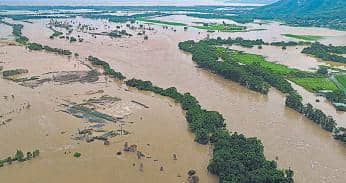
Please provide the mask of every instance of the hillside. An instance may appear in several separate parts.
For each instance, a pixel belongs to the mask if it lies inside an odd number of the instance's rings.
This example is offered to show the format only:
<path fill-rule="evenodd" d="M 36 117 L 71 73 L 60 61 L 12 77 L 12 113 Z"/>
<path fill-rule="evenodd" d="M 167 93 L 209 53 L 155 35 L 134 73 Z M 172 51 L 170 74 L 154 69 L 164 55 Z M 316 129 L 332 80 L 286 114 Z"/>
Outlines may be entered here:
<path fill-rule="evenodd" d="M 289 24 L 299 26 L 308 26 L 327 27 L 335 29 L 339 29 L 346 30 L 346 0 L 281 0 L 277 2 L 272 4 L 257 8 L 250 12 L 246 13 L 246 15 L 253 18 L 270 19 L 276 19 L 284 21 Z"/>

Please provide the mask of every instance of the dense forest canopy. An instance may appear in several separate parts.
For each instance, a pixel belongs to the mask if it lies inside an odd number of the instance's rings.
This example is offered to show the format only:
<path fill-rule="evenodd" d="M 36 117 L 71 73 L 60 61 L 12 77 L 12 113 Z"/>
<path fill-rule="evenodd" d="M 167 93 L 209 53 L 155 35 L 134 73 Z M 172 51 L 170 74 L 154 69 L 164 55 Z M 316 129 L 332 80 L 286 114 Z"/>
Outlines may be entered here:
<path fill-rule="evenodd" d="M 306 26 L 310 26 L 327 27 L 337 29 L 346 29 L 346 0 L 281 0 L 277 2 L 266 6 L 257 8 L 252 11 L 243 14 L 243 16 L 248 16 L 253 18 L 268 19 L 278 19 L 283 21 L 291 25 Z"/>

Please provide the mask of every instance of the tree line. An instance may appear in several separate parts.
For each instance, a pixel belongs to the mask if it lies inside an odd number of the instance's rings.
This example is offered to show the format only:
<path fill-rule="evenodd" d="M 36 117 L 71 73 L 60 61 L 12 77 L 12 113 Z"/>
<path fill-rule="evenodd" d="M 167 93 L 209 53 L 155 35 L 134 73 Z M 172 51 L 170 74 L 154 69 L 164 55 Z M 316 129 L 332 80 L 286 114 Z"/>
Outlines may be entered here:
<path fill-rule="evenodd" d="M 316 42 L 316 43 L 311 44 L 311 46 L 303 49 L 302 52 L 303 53 L 307 54 L 312 55 L 325 61 L 330 61 L 337 62 L 346 63 L 346 57 L 341 56 L 336 54 L 346 54 L 346 46 L 342 46 L 324 45 L 320 43 Z"/>
<path fill-rule="evenodd" d="M 266 160 L 263 151 L 263 144 L 256 138 L 248 138 L 241 134 L 235 133 L 230 133 L 226 128 L 222 114 L 216 111 L 209 111 L 202 108 L 196 98 L 189 93 L 179 93 L 175 87 L 172 87 L 165 89 L 155 86 L 149 81 L 145 81 L 136 79 L 130 79 L 125 82 L 129 87 L 134 87 L 140 90 L 150 91 L 158 94 L 172 98 L 176 102 L 181 104 L 182 108 L 186 111 L 185 116 L 189 125 L 189 129 L 195 134 L 195 141 L 201 144 L 206 144 L 210 143 L 213 147 L 213 156 L 208 166 L 210 172 L 219 176 L 221 182 L 261 183 L 265 182 L 270 183 L 293 183 L 293 171 L 289 169 L 287 170 L 278 170 L 276 161 L 270 161 Z"/>
<path fill-rule="evenodd" d="M 31 152 L 30 151 L 26 153 L 26 157 L 24 154 L 21 150 L 17 150 L 15 155 L 12 157 L 10 156 L 6 158 L 1 160 L 0 158 L 0 167 L 3 167 L 5 163 L 9 164 L 9 165 L 13 163 L 14 161 L 23 162 L 28 160 L 32 160 L 30 159 L 35 158 L 39 156 L 40 152 L 38 149 Z"/>
<path fill-rule="evenodd" d="M 116 72 L 114 69 L 113 70 L 107 62 L 103 61 L 98 58 L 91 56 L 89 56 L 88 59 L 92 64 L 92 65 L 97 66 L 101 66 L 104 71 L 104 74 L 107 75 L 108 75 L 116 79 L 123 80 L 127 78 L 121 73 L 119 72 Z"/>
<path fill-rule="evenodd" d="M 219 60 L 218 52 L 216 47 L 210 45 L 215 45 L 215 41 L 218 41 L 218 39 L 212 40 L 203 40 L 196 42 L 191 40 L 178 43 L 179 49 L 192 53 L 192 59 L 199 67 L 207 69 L 220 75 L 227 79 L 237 82 L 252 90 L 265 94 L 268 92 L 270 86 L 274 87 L 280 91 L 288 94 L 286 101 L 286 106 L 292 108 L 300 113 L 304 114 L 308 118 L 319 125 L 324 129 L 330 132 L 337 130 L 335 121 L 332 117 L 328 116 L 318 109 L 313 108 L 311 104 L 304 105 L 302 102 L 302 97 L 295 91 L 290 83 L 285 79 L 284 75 L 280 75 L 275 73 L 271 70 L 262 66 L 259 62 L 254 62 L 250 64 L 240 64 L 237 60 L 233 60 L 228 54 L 221 54 L 222 61 Z M 314 73 L 309 73 L 296 70 L 288 73 L 288 75 L 296 77 L 308 77 L 311 75 L 317 75 Z"/>
<path fill-rule="evenodd" d="M 48 52 L 51 52 L 56 53 L 60 55 L 65 55 L 69 56 L 73 54 L 72 53 L 70 50 L 66 50 L 58 48 L 53 48 L 49 46 L 44 46 L 38 43 L 28 43 L 27 46 L 28 49 L 31 50 L 37 51 L 44 50 Z"/>
<path fill-rule="evenodd" d="M 259 47 L 260 49 L 262 45 L 268 45 L 285 47 L 292 46 L 305 45 L 309 45 L 312 43 L 308 42 L 301 41 L 297 42 L 293 41 L 284 42 L 286 41 L 274 42 L 270 42 L 272 43 L 265 42 L 261 39 L 252 40 L 241 38 L 243 37 L 238 37 L 234 38 L 234 39 L 230 37 L 226 39 L 222 39 L 221 37 L 217 37 L 216 39 L 212 39 L 204 40 L 206 42 L 210 45 L 228 45 L 232 46 L 233 45 L 237 45 L 248 48 L 252 48 L 255 46 L 261 46 Z"/>
<path fill-rule="evenodd" d="M 22 35 L 22 30 L 24 26 L 21 24 L 12 24 L 4 21 L 0 19 L 0 23 L 7 25 L 12 27 L 12 33 L 15 37 L 16 38 L 16 42 L 20 43 L 21 44 L 26 44 L 29 40 L 28 38 Z"/>

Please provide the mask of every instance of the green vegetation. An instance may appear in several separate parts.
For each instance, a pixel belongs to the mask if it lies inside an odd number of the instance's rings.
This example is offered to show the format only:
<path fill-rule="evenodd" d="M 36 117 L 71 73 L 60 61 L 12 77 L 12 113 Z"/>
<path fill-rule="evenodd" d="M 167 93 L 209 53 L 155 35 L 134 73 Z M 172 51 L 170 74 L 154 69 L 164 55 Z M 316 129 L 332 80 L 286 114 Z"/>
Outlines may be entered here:
<path fill-rule="evenodd" d="M 334 120 L 326 115 L 318 109 L 313 108 L 310 104 L 304 105 L 302 103 L 302 97 L 292 88 L 291 84 L 287 81 L 288 79 L 311 91 L 324 90 L 329 90 L 336 91 L 340 89 L 326 76 L 321 74 L 301 71 L 296 69 L 292 69 L 286 66 L 266 61 L 263 57 L 257 55 L 245 53 L 220 47 L 216 47 L 219 39 L 209 39 L 196 42 L 191 40 L 179 43 L 179 48 L 185 51 L 192 53 L 192 58 L 200 67 L 205 68 L 230 80 L 237 82 L 246 87 L 252 90 L 266 94 L 270 85 L 280 91 L 289 94 L 286 100 L 286 105 L 305 115 L 314 122 L 320 125 L 324 129 L 332 133 L 336 128 L 336 124 Z"/>
<path fill-rule="evenodd" d="M 104 15 L 92 13 L 90 14 L 83 15 L 83 17 L 87 18 L 100 19 L 107 19 L 112 22 L 121 22 L 119 23 L 132 22 L 137 20 L 141 20 L 143 18 L 157 16 L 163 16 L 167 15 L 167 14 L 159 12 L 153 12 L 151 13 L 147 13 L 137 14 L 126 16 L 108 15 Z M 122 10 L 123 12 L 124 8 L 123 8 L 119 10 Z M 93 9 L 94 9 L 94 7 L 90 8 Z M 105 8 L 104 6 L 103 8 Z"/>
<path fill-rule="evenodd" d="M 37 50 L 37 51 L 45 49 L 44 48 L 41 44 L 35 43 L 28 43 L 28 49 L 33 50 Z"/>
<path fill-rule="evenodd" d="M 183 23 L 177 22 L 164 21 L 152 19 L 142 18 L 141 18 L 137 20 L 150 23 L 165 25 L 176 26 L 187 26 L 187 25 Z"/>
<path fill-rule="evenodd" d="M 56 53 L 60 55 L 68 55 L 66 56 L 72 55 L 72 52 L 69 50 L 65 50 L 57 48 L 53 48 L 48 46 L 44 46 L 40 44 L 36 43 L 28 43 L 27 46 L 28 44 L 28 49 L 37 51 L 44 50 L 48 52 L 51 52 Z"/>
<path fill-rule="evenodd" d="M 54 37 L 59 37 L 63 35 L 63 32 L 58 31 L 53 28 L 54 27 L 49 27 L 49 29 L 53 31 L 53 34 L 49 37 L 52 39 L 56 38 Z"/>
<path fill-rule="evenodd" d="M 339 140 L 345 143 L 346 143 L 346 128 L 340 127 L 336 129 L 334 135 L 333 135 L 335 139 Z"/>
<path fill-rule="evenodd" d="M 23 151 L 19 150 L 17 150 L 14 156 L 15 157 L 12 157 L 10 156 L 4 159 L 0 159 L 0 167 L 2 167 L 6 164 L 4 163 L 11 164 L 12 164 L 14 160 L 15 161 L 21 162 L 26 161 L 39 156 L 40 152 L 39 150 L 35 150 L 32 152 L 27 152 L 25 157 L 25 155 L 24 155 Z"/>
<path fill-rule="evenodd" d="M 346 46 L 342 46 L 324 45 L 317 42 L 312 44 L 310 45 L 312 46 L 303 49 L 302 52 L 303 53 L 307 54 L 312 55 L 325 61 L 330 61 L 337 62 L 346 63 L 346 57 L 344 57 L 336 54 L 346 54 Z"/>
<path fill-rule="evenodd" d="M 80 152 L 76 152 L 72 155 L 76 158 L 77 158 L 81 157 L 82 154 Z"/>
<path fill-rule="evenodd" d="M 203 25 L 199 26 L 192 26 L 199 29 L 203 29 L 211 31 L 231 32 L 241 32 L 246 30 L 246 28 L 245 26 L 241 26 L 234 24 L 228 24 L 222 23 L 224 24 L 214 23 L 204 23 Z"/>
<path fill-rule="evenodd" d="M 277 74 L 286 75 L 290 73 L 291 72 L 296 71 L 296 69 L 293 69 L 286 66 L 287 65 L 277 64 L 272 62 L 266 61 L 266 60 L 263 56 L 254 54 L 246 53 L 239 51 L 232 50 L 230 52 L 232 59 L 241 63 L 247 64 L 251 64 L 257 62 L 259 62 L 261 66 L 262 66 L 273 71 L 273 73 Z M 227 49 L 224 50 L 227 52 Z"/>
<path fill-rule="evenodd" d="M 187 16 L 199 18 L 210 19 L 233 19 L 234 17 L 235 16 L 221 14 L 207 13 L 202 14 L 200 13 L 189 13 L 185 15 Z"/>
<path fill-rule="evenodd" d="M 89 56 L 88 59 L 92 64 L 93 65 L 101 66 L 103 68 L 104 72 L 104 74 L 109 75 L 116 79 L 123 80 L 127 78 L 123 75 L 123 74 L 112 69 L 108 63 L 99 59 L 95 57 Z"/>
<path fill-rule="evenodd" d="M 26 69 L 15 69 L 13 70 L 7 70 L 3 71 L 3 77 L 10 77 L 21 74 L 28 73 L 28 70 Z"/>
<path fill-rule="evenodd" d="M 282 0 L 275 3 L 265 6 L 254 9 L 254 10 L 242 13 L 238 16 L 241 17 L 251 19 L 257 18 L 258 19 L 268 19 L 281 20 L 290 25 L 299 26 L 309 26 L 326 27 L 335 29 L 346 30 L 346 0 L 306 0 L 302 1 L 292 0 Z"/>
<path fill-rule="evenodd" d="M 12 27 L 13 30 L 12 33 L 15 37 L 16 38 L 16 42 L 20 43 L 21 44 L 26 44 L 29 40 L 28 38 L 22 35 L 22 30 L 24 26 L 20 24 L 12 24 L 4 21 L 0 19 L 0 23 L 7 25 Z"/>
<path fill-rule="evenodd" d="M 123 36 L 131 36 L 133 35 L 129 33 L 125 30 L 117 31 L 119 30 L 115 30 L 113 31 L 112 31 L 109 33 L 107 35 L 114 38 L 119 38 Z"/>
<path fill-rule="evenodd" d="M 309 41 L 316 41 L 321 39 L 324 37 L 320 36 L 306 35 L 302 35 L 286 34 L 281 34 L 284 36 L 292 38 L 304 40 Z"/>
<path fill-rule="evenodd" d="M 328 78 L 322 77 L 315 77 L 311 78 L 309 77 L 307 78 L 289 78 L 289 80 L 290 80 L 306 89 L 311 92 L 322 90 L 332 90 L 332 91 L 340 89 L 335 85 L 335 83 Z"/>
<path fill-rule="evenodd" d="M 135 87 L 141 90 L 151 91 L 158 94 L 172 98 L 178 103 L 180 103 L 183 109 L 186 110 L 186 119 L 189 124 L 189 128 L 195 135 L 195 141 L 201 144 L 211 143 L 213 146 L 213 157 L 210 161 L 208 168 L 210 172 L 219 176 L 221 182 L 270 182 L 293 183 L 293 170 L 278 170 L 277 165 L 275 161 L 269 161 L 265 159 L 263 151 L 263 146 L 260 140 L 253 138 L 248 138 L 241 134 L 234 133 L 230 134 L 230 132 L 226 130 L 224 120 L 221 114 L 215 111 L 208 111 L 202 108 L 196 98 L 189 93 L 180 94 L 174 87 L 165 89 L 155 86 L 149 81 L 144 81 L 135 79 L 131 79 L 126 81 L 127 86 Z M 239 171 L 239 167 L 242 167 L 242 171 Z"/>
<path fill-rule="evenodd" d="M 76 42 L 78 40 L 74 37 L 70 37 L 70 43 Z"/>
<path fill-rule="evenodd" d="M 66 50 L 58 48 L 54 48 L 47 46 L 45 46 L 43 47 L 45 51 L 50 52 L 56 53 L 60 55 L 65 55 L 69 56 L 73 54 L 72 53 L 70 50 Z"/>
<path fill-rule="evenodd" d="M 285 102 L 286 106 L 291 108 L 295 110 L 300 113 L 304 114 L 306 117 L 322 127 L 324 129 L 330 132 L 334 132 L 332 131 L 336 129 L 336 124 L 334 119 L 330 116 L 325 115 L 321 110 L 313 108 L 313 106 L 309 103 L 305 105 L 302 104 L 302 97 L 296 92 L 291 92 L 287 97 Z"/>
<path fill-rule="evenodd" d="M 335 78 L 342 84 L 345 89 L 346 89 L 346 75 L 336 75 Z"/>

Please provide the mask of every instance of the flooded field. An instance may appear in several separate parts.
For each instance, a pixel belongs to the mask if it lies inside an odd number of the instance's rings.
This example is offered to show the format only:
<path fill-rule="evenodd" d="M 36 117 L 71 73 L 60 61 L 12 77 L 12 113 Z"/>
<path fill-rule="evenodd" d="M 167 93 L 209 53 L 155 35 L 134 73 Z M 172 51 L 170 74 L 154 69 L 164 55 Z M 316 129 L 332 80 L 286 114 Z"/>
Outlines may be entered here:
<path fill-rule="evenodd" d="M 64 180 L 90 182 L 105 182 L 116 179 L 121 182 L 136 182 L 140 180 L 147 182 L 186 182 L 189 169 L 195 169 L 202 182 L 216 182 L 216 178 L 207 173 L 206 168 L 210 155 L 208 147 L 194 143 L 194 137 L 188 131 L 186 122 L 180 107 L 170 100 L 135 91 L 130 91 L 117 83 L 105 80 L 105 76 L 100 76 L 97 82 L 83 83 L 78 82 L 66 84 L 57 83 L 52 81 L 41 85 L 33 89 L 8 80 L 0 79 L 1 91 L 1 105 L 0 110 L 2 118 L 12 119 L 5 124 L 0 126 L 0 140 L 1 149 L 0 156 L 5 157 L 14 153 L 18 148 L 25 152 L 38 148 L 41 152 L 41 157 L 22 163 L 15 163 L 1 168 L 0 175 L 2 182 L 60 182 Z M 78 130 L 86 129 L 99 123 L 91 123 L 63 112 L 65 104 L 70 102 L 79 103 L 90 99 L 94 99 L 106 95 L 121 99 L 113 105 L 99 111 L 122 118 L 121 122 L 111 123 L 106 123 L 102 130 L 123 130 L 131 134 L 116 136 L 109 140 L 110 145 L 104 145 L 101 141 L 87 142 L 75 139 L 78 135 Z M 79 59 L 63 57 L 41 52 L 29 52 L 22 47 L 14 46 L 2 46 L 0 51 L 6 53 L 3 57 L 6 62 L 1 64 L 5 69 L 20 68 L 25 68 L 29 70 L 28 76 L 65 71 L 85 71 L 89 68 L 84 66 Z M 135 153 L 123 151 L 125 141 L 130 145 L 135 144 L 144 155 L 140 160 Z M 73 157 L 73 152 L 79 152 L 83 155 L 79 158 Z M 142 106 L 132 101 L 144 103 L 148 108 Z M 16 173 L 20 168 L 21 176 Z M 151 115 L 159 111 L 159 115 Z M 175 153 L 176 159 L 172 158 Z"/>
<path fill-rule="evenodd" d="M 13 93 L 20 102 L 16 105 L 29 101 L 32 106 L 30 110 L 17 115 L 5 128 L 0 126 L 0 144 L 6 150 L 0 153 L 1 157 L 12 153 L 19 147 L 30 150 L 36 147 L 42 148 L 42 155 L 39 159 L 6 167 L 0 172 L 0 177 L 4 177 L 8 181 L 21 179 L 15 174 L 18 169 L 27 165 L 31 168 L 42 170 L 36 173 L 26 169 L 26 176 L 41 177 L 43 183 L 47 180 L 53 181 L 65 172 L 72 172 L 64 177 L 72 176 L 77 181 L 89 182 L 106 181 L 118 174 L 119 182 L 135 182 L 139 179 L 149 182 L 186 182 L 186 172 L 190 169 L 196 169 L 202 182 L 216 182 L 216 178 L 206 173 L 206 168 L 210 154 L 207 147 L 198 145 L 193 142 L 193 136 L 189 133 L 181 109 L 171 101 L 151 94 L 134 91 L 129 92 L 114 83 L 107 82 L 101 77 L 99 81 L 93 83 L 62 85 L 57 86 L 53 83 L 46 83 L 34 90 L 1 79 L 1 86 L 6 86 L 1 95 Z M 125 25 L 98 20 L 85 19 L 79 17 L 67 22 L 87 24 L 98 28 L 92 32 L 112 31 L 119 25 L 135 36 L 114 39 L 104 35 L 93 36 L 91 33 L 72 31 L 71 36 L 84 38 L 83 42 L 72 43 L 63 39 L 48 39 L 53 32 L 46 26 L 49 20 L 35 20 L 33 24 L 25 23 L 23 32 L 31 41 L 54 47 L 67 49 L 80 54 L 79 58 L 65 58 L 41 52 L 30 52 L 17 47 L 1 47 L 6 52 L 4 68 L 12 68 L 23 67 L 28 69 L 30 74 L 35 75 L 50 71 L 88 70 L 83 63 L 85 57 L 92 55 L 108 62 L 114 69 L 123 73 L 129 78 L 133 77 L 150 81 L 162 87 L 176 86 L 181 92 L 189 92 L 196 97 L 206 109 L 218 111 L 222 113 L 230 130 L 257 137 L 262 140 L 265 148 L 265 154 L 268 159 L 277 159 L 280 168 L 292 168 L 295 172 L 294 178 L 297 183 L 311 182 L 342 183 L 346 178 L 346 146 L 332 139 L 331 135 L 298 113 L 285 107 L 285 96 L 275 89 L 271 89 L 268 96 L 253 92 L 237 84 L 196 67 L 190 55 L 179 50 L 177 44 L 181 41 L 192 39 L 196 40 L 205 38 L 208 32 L 190 28 L 185 32 L 183 27 L 164 29 L 159 25 L 144 25 L 155 30 L 146 30 L 149 40 L 144 40 L 143 36 L 137 35 L 138 30 L 127 29 Z M 130 114 L 124 121 L 135 123 L 126 124 L 124 128 L 134 133 L 127 136 L 116 137 L 110 140 L 111 146 L 105 146 L 97 141 L 90 144 L 70 140 L 76 129 L 85 127 L 86 123 L 65 113 L 56 112 L 63 100 L 79 103 L 92 97 L 100 97 L 100 94 L 86 95 L 91 90 L 104 90 L 103 95 L 117 96 Z M 280 35 L 284 33 L 311 34 L 327 36 L 320 42 L 338 44 L 342 44 L 346 38 L 346 32 L 317 28 L 302 28 L 282 26 L 275 22 L 261 26 L 268 30 L 236 33 L 211 33 L 211 37 L 235 37 L 240 36 L 246 39 L 256 39 L 261 38 L 269 42 L 274 41 L 291 40 Z M 300 53 L 300 48 L 290 48 L 285 51 L 272 47 L 263 47 L 260 53 L 270 60 L 304 70 L 315 68 L 322 63 Z M 335 118 L 340 126 L 346 126 L 346 113 L 337 113 L 332 106 L 326 102 L 312 103 L 316 98 L 313 94 L 294 86 L 305 99 Z M 117 151 L 121 150 L 126 140 L 131 144 L 137 144 L 139 148 L 152 157 L 141 161 L 133 154 L 116 155 Z M 185 22 L 193 22 L 196 18 L 182 18 L 177 15 L 161 20 Z M 74 159 L 71 154 L 64 154 L 65 151 L 82 152 L 82 158 Z M 133 99 L 151 107 L 146 109 L 132 103 Z M 144 172 L 138 171 L 140 161 L 144 166 Z M 172 153 L 178 154 L 178 161 L 172 160 Z M 16 49 L 22 49 L 22 54 L 16 54 Z M 261 25 L 252 23 L 254 29 Z M 160 166 L 164 166 L 164 172 L 160 171 Z M 112 128 L 119 128 L 117 124 Z M 67 131 L 63 135 L 60 131 Z M 35 64 L 41 66 L 36 68 Z"/>

